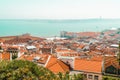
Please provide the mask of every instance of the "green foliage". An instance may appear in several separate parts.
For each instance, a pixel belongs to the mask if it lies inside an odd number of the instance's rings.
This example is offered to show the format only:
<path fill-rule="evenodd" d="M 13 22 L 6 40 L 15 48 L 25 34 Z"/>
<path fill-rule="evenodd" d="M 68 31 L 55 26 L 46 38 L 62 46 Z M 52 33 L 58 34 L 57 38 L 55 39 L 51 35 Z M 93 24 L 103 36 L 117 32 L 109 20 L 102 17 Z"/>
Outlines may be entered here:
<path fill-rule="evenodd" d="M 60 71 L 58 74 L 59 79 L 63 80 L 63 75 Z"/>
<path fill-rule="evenodd" d="M 107 76 L 103 76 L 103 79 L 101 80 L 120 80 L 120 78 L 118 77 Z"/>
<path fill-rule="evenodd" d="M 70 77 L 69 72 L 67 72 L 64 74 L 60 72 L 58 74 L 58 79 L 61 80 L 70 80 Z"/>
<path fill-rule="evenodd" d="M 120 31 L 119 31 L 117 32 L 116 33 L 116 34 L 120 34 Z"/>
<path fill-rule="evenodd" d="M 84 80 L 84 76 L 81 74 L 68 75 L 70 74 L 68 72 L 64 74 L 60 73 L 58 73 L 58 76 L 59 80 Z"/>
<path fill-rule="evenodd" d="M 69 73 L 69 72 L 64 73 L 66 74 L 62 73 L 58 73 L 58 75 L 53 74 L 52 72 L 45 68 L 41 66 L 39 66 L 36 64 L 32 62 L 20 60 L 15 60 L 11 61 L 0 61 L 0 80 L 83 80 L 83 75 L 79 74 L 75 74 L 74 76 L 70 76 Z"/>
<path fill-rule="evenodd" d="M 16 59 L 17 57 L 17 55 L 12 55 L 12 59 Z"/>
<path fill-rule="evenodd" d="M 26 52 L 24 52 L 24 54 L 29 54 Z"/>
<path fill-rule="evenodd" d="M 73 76 L 74 80 L 83 80 L 84 78 L 82 74 L 76 74 L 78 75 L 74 74 L 74 78 Z"/>
<path fill-rule="evenodd" d="M 52 72 L 42 67 L 38 66 L 36 66 L 38 65 L 32 62 L 19 60 L 18 62 L 18 60 L 14 60 L 14 61 L 9 62 L 11 61 L 4 61 L 0 62 L 0 80 L 52 80 L 57 78 Z"/>

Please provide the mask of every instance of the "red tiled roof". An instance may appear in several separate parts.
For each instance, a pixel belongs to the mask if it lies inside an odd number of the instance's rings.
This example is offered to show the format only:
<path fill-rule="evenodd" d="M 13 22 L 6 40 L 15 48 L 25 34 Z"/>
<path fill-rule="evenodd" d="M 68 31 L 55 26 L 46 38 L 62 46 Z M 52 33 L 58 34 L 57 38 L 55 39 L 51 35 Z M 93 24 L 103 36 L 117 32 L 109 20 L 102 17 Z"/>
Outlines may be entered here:
<path fill-rule="evenodd" d="M 106 68 L 112 65 L 113 66 L 120 69 L 120 67 L 119 63 L 117 59 L 117 57 L 113 56 L 105 56 L 105 61 L 104 65 L 105 63 L 105 68 Z"/>
<path fill-rule="evenodd" d="M 59 53 L 78 53 L 76 51 L 69 49 L 56 49 L 56 52 Z"/>
<path fill-rule="evenodd" d="M 14 49 L 18 49 L 20 47 L 18 46 L 9 46 L 6 48 Z"/>
<path fill-rule="evenodd" d="M 1 55 L 0 55 L 2 60 L 10 60 L 10 53 L 1 53 Z"/>
<path fill-rule="evenodd" d="M 86 45 L 82 44 L 81 44 L 77 47 L 81 49 Z"/>
<path fill-rule="evenodd" d="M 2 39 L 0 39 L 0 42 L 4 42 L 4 40 Z"/>
<path fill-rule="evenodd" d="M 103 57 L 101 56 L 95 56 L 90 59 L 93 61 L 102 61 L 103 59 Z"/>
<path fill-rule="evenodd" d="M 57 57 L 50 56 L 48 59 L 48 63 L 46 63 L 46 68 L 47 68 L 52 71 L 52 72 L 57 73 L 61 72 L 64 73 L 68 71 L 69 71 L 69 67 L 61 61 L 56 58 Z"/>
<path fill-rule="evenodd" d="M 23 55 L 20 57 L 16 59 L 21 60 L 26 60 L 31 61 L 35 58 L 33 56 L 27 55 Z"/>
<path fill-rule="evenodd" d="M 32 39 L 28 38 L 21 38 L 17 37 L 15 38 L 10 40 L 6 40 L 5 43 L 10 44 L 14 44 L 12 43 L 16 44 L 21 43 L 25 43 L 29 41 L 30 40 Z"/>
<path fill-rule="evenodd" d="M 40 59 L 36 62 L 40 63 L 45 64 L 47 60 L 49 54 L 37 54 L 25 55 L 26 54 L 23 55 L 17 59 L 20 60 L 26 60 L 30 61 L 34 60 L 35 57 L 40 57 Z"/>
<path fill-rule="evenodd" d="M 102 61 L 96 61 L 84 59 L 75 59 L 74 66 L 74 70 L 84 71 L 87 72 L 100 73 L 102 72 Z"/>
<path fill-rule="evenodd" d="M 67 32 L 67 35 L 71 36 L 71 35 L 75 34 L 81 36 L 86 36 L 95 37 L 99 35 L 101 33 L 99 32 L 81 32 L 77 33 L 71 32 Z"/>
<path fill-rule="evenodd" d="M 39 63 L 45 64 L 48 58 L 48 55 L 42 57 L 41 55 L 42 58 L 37 61 Z"/>

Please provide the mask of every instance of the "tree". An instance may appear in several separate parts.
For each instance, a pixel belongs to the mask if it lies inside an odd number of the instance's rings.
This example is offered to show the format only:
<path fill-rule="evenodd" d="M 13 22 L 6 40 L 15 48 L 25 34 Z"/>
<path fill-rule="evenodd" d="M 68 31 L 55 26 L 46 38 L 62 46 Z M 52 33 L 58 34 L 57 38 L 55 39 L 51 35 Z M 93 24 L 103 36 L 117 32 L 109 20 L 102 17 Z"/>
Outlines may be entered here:
<path fill-rule="evenodd" d="M 82 74 L 74 74 L 73 78 L 75 79 L 73 80 L 84 80 L 84 78 Z"/>
<path fill-rule="evenodd" d="M 12 59 L 16 59 L 17 57 L 17 55 L 12 55 Z"/>
<path fill-rule="evenodd" d="M 81 74 L 75 74 L 74 76 L 70 76 L 69 73 L 70 72 L 63 73 L 59 72 L 61 73 L 58 73 L 58 75 L 56 75 L 47 69 L 41 66 L 39 66 L 36 64 L 35 63 L 23 60 L 15 60 L 11 61 L 0 61 L 0 80 L 84 80 L 83 77 L 83 75 Z"/>
<path fill-rule="evenodd" d="M 47 69 L 43 67 L 41 67 L 36 64 L 32 62 L 19 60 L 12 60 L 14 61 L 9 62 L 11 61 L 1 61 L 0 64 L 0 80 L 51 80 L 55 79 L 57 80 L 57 78 L 52 72 Z"/>
<path fill-rule="evenodd" d="M 107 76 L 103 76 L 102 80 L 120 80 L 120 78 L 119 77 Z"/>
<path fill-rule="evenodd" d="M 69 72 L 63 73 L 59 72 L 61 73 L 58 73 L 58 76 L 59 80 L 84 80 L 85 79 L 83 75 L 81 74 L 79 74 L 69 75 Z"/>

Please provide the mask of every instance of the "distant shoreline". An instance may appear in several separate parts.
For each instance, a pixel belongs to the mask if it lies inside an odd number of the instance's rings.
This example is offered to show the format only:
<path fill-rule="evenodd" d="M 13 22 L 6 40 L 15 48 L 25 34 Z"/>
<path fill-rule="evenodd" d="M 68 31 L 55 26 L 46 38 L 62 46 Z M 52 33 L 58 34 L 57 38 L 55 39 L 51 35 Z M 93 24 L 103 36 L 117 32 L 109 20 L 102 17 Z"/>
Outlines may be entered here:
<path fill-rule="evenodd" d="M 29 33 L 34 36 L 43 37 L 60 36 L 60 32 L 62 31 L 75 32 L 100 32 L 104 30 L 114 28 L 112 27 L 116 28 L 120 28 L 120 19 L 101 19 L 96 18 L 92 19 L 61 19 L 57 20 L 53 19 L 0 19 L 0 36 L 4 36 L 19 35 L 26 33 Z"/>
<path fill-rule="evenodd" d="M 77 21 L 82 20 L 120 20 L 120 18 L 84 18 L 82 19 L 0 19 L 1 20 L 56 20 L 61 21 L 61 20 L 65 21 L 69 20 L 67 21 L 72 21 L 72 20 L 76 21 L 79 20 Z"/>

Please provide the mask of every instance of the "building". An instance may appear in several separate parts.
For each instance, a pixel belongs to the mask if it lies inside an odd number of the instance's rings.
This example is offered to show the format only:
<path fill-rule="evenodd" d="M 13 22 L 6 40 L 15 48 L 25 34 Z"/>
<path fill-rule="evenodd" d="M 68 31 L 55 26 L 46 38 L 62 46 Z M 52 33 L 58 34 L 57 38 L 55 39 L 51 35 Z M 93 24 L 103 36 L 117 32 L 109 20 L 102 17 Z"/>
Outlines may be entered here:
<path fill-rule="evenodd" d="M 120 78 L 120 66 L 116 56 L 113 57 L 109 56 L 105 56 L 104 59 L 104 75 L 106 75 L 119 76 Z"/>
<path fill-rule="evenodd" d="M 6 52 L 2 52 L 1 54 L 0 52 L 0 60 L 12 60 L 12 55 L 10 53 Z"/>
<path fill-rule="evenodd" d="M 81 71 L 83 75 L 84 74 L 86 76 L 87 80 L 102 80 L 102 61 L 98 61 L 87 59 L 81 59 L 75 58 L 74 63 L 74 72 L 75 70 L 78 74 L 78 72 L 81 73 Z"/>
<path fill-rule="evenodd" d="M 46 69 L 47 68 L 51 71 L 56 74 L 60 72 L 65 73 L 70 71 L 69 66 L 65 64 L 65 63 L 53 56 L 49 56 L 49 57 L 45 65 Z"/>

